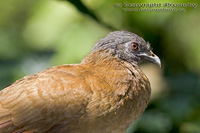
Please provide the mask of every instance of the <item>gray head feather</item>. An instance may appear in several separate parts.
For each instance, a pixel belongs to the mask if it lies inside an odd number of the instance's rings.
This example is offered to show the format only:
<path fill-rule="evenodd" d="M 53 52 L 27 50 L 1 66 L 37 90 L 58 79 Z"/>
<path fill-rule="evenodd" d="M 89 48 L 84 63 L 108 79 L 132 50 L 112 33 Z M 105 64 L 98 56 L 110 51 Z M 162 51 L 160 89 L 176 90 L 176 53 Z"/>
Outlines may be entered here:
<path fill-rule="evenodd" d="M 98 42 L 95 45 L 92 51 L 90 52 L 94 52 L 100 50 L 107 50 L 105 51 L 113 50 L 115 51 L 115 55 L 120 58 L 120 59 L 125 60 L 129 62 L 133 62 L 137 64 L 140 62 L 141 58 L 138 56 L 137 55 L 142 53 L 146 53 L 150 51 L 151 49 L 150 44 L 147 42 L 141 37 L 133 33 L 126 31 L 116 31 L 109 33 L 106 37 L 102 39 Z M 133 50 L 131 47 L 132 42 L 133 43 L 135 43 L 138 45 L 138 49 L 137 50 Z"/>

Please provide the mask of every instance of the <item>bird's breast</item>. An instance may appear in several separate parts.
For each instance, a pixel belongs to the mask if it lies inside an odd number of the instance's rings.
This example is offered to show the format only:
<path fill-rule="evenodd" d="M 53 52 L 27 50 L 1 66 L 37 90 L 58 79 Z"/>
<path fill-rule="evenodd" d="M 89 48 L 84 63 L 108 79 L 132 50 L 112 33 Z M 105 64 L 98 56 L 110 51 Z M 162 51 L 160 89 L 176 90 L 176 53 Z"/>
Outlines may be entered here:
<path fill-rule="evenodd" d="M 105 65 L 101 68 L 100 64 L 94 68 L 91 75 L 86 77 L 87 83 L 90 84 L 93 93 L 91 99 L 86 108 L 87 114 L 82 121 L 87 123 L 84 125 L 91 125 L 86 129 L 91 132 L 93 131 L 95 132 L 104 130 L 105 133 L 122 133 L 126 131 L 126 130 L 137 118 L 145 109 L 149 101 L 150 95 L 150 84 L 147 78 L 144 74 L 139 68 L 128 63 L 116 60 L 110 63 L 106 67 Z"/>

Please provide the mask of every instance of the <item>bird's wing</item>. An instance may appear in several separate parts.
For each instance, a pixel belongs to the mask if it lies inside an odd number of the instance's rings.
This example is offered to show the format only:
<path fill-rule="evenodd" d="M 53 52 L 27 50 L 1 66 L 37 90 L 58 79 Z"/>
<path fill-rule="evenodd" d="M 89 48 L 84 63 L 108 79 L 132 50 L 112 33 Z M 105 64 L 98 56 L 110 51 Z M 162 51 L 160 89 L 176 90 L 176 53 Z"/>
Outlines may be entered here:
<path fill-rule="evenodd" d="M 66 125 L 77 121 L 84 113 L 88 98 L 91 92 L 89 86 L 84 81 L 84 75 L 80 76 L 80 72 L 83 70 L 77 65 L 65 65 L 51 68 L 39 73 L 32 75 L 27 76 L 17 81 L 0 92 L 0 133 L 6 133 L 15 131 L 20 129 L 22 131 L 24 130 L 29 131 L 33 130 L 37 132 L 45 132 L 49 130 L 54 127 L 58 127 L 64 123 Z"/>

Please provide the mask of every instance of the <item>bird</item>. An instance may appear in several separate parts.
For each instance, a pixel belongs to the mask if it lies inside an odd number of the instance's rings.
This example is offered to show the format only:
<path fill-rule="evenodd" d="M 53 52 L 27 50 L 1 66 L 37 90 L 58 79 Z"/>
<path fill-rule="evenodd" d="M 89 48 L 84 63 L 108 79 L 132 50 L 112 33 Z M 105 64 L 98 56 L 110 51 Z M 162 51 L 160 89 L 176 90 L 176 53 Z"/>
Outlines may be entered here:
<path fill-rule="evenodd" d="M 66 64 L 52 67 L 38 73 L 26 76 L 16 81 L 7 87 L 0 91 L 0 133 L 125 133 L 128 127 L 143 113 L 149 102 L 151 93 L 151 88 L 150 83 L 147 77 L 142 71 L 138 65 L 142 62 L 151 62 L 160 66 L 161 62 L 158 56 L 152 52 L 152 49 L 149 42 L 147 42 L 141 37 L 134 33 L 126 31 L 114 31 L 109 33 L 103 38 L 96 43 L 90 53 L 78 64 Z"/>

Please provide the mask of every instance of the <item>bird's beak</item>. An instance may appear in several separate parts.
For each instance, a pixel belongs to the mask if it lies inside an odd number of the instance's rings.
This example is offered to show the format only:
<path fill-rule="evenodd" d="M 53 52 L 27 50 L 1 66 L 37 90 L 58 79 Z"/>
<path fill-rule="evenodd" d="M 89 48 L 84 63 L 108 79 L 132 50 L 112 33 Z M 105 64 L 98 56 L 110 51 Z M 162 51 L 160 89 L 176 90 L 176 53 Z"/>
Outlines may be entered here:
<path fill-rule="evenodd" d="M 151 51 L 147 52 L 149 53 L 142 53 L 137 56 L 139 56 L 145 59 L 146 60 L 147 60 L 160 66 L 158 67 L 161 67 L 161 62 L 158 56 L 156 55 Z"/>

